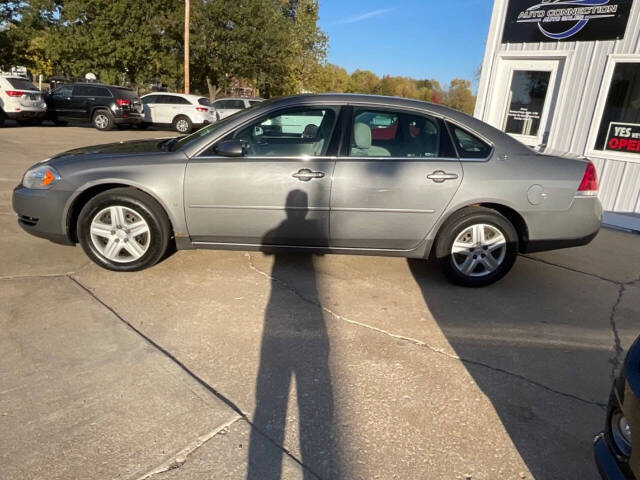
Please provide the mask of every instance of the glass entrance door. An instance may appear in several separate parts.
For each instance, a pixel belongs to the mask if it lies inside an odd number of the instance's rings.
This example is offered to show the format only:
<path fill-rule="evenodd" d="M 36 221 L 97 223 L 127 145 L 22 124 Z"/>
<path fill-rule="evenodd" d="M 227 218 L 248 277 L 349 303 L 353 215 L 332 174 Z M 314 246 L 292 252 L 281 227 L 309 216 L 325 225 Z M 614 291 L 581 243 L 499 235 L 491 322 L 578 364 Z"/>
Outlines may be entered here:
<path fill-rule="evenodd" d="M 498 77 L 498 88 L 504 95 L 495 94 L 492 105 L 491 123 L 502 130 L 528 145 L 534 147 L 547 143 L 555 105 L 557 86 L 561 64 L 561 60 L 504 60 L 501 64 L 501 70 Z"/>

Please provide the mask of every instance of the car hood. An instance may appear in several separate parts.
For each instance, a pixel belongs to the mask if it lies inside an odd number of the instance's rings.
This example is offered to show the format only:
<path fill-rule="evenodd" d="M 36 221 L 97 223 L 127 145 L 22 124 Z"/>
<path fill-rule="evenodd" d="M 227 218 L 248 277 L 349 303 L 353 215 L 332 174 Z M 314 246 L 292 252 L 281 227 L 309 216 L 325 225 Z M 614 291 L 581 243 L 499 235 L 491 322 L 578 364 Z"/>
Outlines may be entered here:
<path fill-rule="evenodd" d="M 160 152 L 159 144 L 168 138 L 156 138 L 152 139 L 125 141 L 114 143 L 91 146 L 83 147 L 69 150 L 52 157 L 52 160 L 63 157 L 94 156 L 115 156 L 135 154 L 154 153 Z"/>

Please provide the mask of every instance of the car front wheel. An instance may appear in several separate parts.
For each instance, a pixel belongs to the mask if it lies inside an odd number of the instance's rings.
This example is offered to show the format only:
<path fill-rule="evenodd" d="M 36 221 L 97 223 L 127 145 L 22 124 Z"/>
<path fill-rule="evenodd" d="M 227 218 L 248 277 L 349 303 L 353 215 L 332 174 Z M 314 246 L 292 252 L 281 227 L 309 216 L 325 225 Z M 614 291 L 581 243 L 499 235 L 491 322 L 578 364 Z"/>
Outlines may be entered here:
<path fill-rule="evenodd" d="M 82 209 L 79 216 L 77 226 L 78 239 L 89 258 L 101 267 L 116 271 L 138 271 L 149 267 L 160 261 L 167 251 L 170 237 L 170 225 L 165 213 L 155 200 L 141 191 L 131 188 L 118 188 L 101 193 L 90 200 Z"/>
<path fill-rule="evenodd" d="M 469 207 L 455 214 L 443 226 L 436 242 L 436 254 L 441 267 L 445 274 L 454 284 L 470 287 L 482 287 L 496 282 L 509 272 L 516 260 L 518 249 L 518 237 L 517 232 L 509 220 L 497 211 L 481 207 Z"/>

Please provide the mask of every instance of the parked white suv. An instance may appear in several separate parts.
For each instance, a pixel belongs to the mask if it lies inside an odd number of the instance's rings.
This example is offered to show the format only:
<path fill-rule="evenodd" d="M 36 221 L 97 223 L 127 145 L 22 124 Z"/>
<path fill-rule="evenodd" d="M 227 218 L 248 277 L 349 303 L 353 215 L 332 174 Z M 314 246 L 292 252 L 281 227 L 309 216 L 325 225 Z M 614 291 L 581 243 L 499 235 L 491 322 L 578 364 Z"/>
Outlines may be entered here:
<path fill-rule="evenodd" d="M 261 98 L 252 98 L 234 97 L 232 98 L 225 98 L 214 101 L 213 105 L 216 111 L 218 121 L 219 120 L 229 116 L 239 111 L 250 107 L 265 100 Z"/>
<path fill-rule="evenodd" d="M 144 120 L 143 127 L 149 125 L 170 126 L 179 133 L 184 134 L 191 132 L 194 127 L 198 128 L 206 124 L 216 122 L 216 113 L 214 108 L 206 97 L 175 93 L 154 92 L 141 97 L 144 109 Z"/>
<path fill-rule="evenodd" d="M 3 126 L 5 119 L 14 119 L 21 124 L 35 124 L 41 122 L 46 112 L 46 104 L 41 93 L 33 84 L 29 79 L 23 77 L 13 76 L 0 76 L 0 127 Z"/>

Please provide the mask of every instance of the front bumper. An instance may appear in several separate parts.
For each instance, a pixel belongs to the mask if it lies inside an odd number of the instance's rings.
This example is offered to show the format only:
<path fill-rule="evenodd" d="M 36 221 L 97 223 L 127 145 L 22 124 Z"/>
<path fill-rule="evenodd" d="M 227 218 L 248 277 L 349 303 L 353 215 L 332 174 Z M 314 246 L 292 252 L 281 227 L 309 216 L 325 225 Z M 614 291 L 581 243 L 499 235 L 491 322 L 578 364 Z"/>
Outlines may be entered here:
<path fill-rule="evenodd" d="M 603 432 L 595 437 L 594 442 L 594 456 L 598 469 L 603 480 L 635 480 L 634 476 L 629 470 L 628 466 L 619 462 L 612 450 Z"/>
<path fill-rule="evenodd" d="M 57 243 L 68 245 L 74 244 L 69 238 L 64 224 L 63 217 L 64 208 L 72 192 L 52 189 L 46 190 L 27 189 L 20 185 L 14 188 L 12 202 L 13 209 L 18 215 L 18 224 L 27 232 L 35 236 L 47 239 Z"/>

